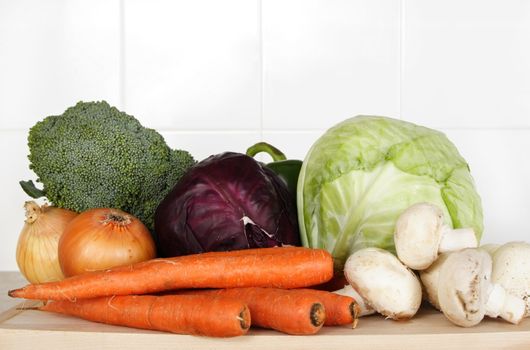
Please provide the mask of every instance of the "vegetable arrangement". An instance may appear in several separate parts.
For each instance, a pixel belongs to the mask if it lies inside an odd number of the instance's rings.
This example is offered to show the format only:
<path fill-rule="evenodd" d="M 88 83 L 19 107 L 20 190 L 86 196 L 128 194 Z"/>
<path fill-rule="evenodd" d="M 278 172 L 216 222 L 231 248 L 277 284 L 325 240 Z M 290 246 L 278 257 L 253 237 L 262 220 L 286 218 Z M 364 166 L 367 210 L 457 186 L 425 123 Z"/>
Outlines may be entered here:
<path fill-rule="evenodd" d="M 314 334 L 324 325 L 328 316 L 325 306 L 330 307 L 329 325 L 350 323 L 355 324 L 357 309 L 354 299 L 326 292 L 303 289 L 289 289 L 306 287 L 325 282 L 333 276 L 333 263 L 330 255 L 327 251 L 298 247 L 275 247 L 224 252 L 213 252 L 162 259 L 155 259 L 133 265 L 79 275 L 56 282 L 29 285 L 20 289 L 9 291 L 9 296 L 29 299 L 52 300 L 51 306 L 43 306 L 42 310 L 60 312 L 95 321 L 141 328 L 160 329 L 146 326 L 146 321 L 133 319 L 136 313 L 127 314 L 129 307 L 143 315 L 151 313 L 149 305 L 158 303 L 153 297 L 142 299 L 137 295 L 181 289 L 212 288 L 231 288 L 227 290 L 188 292 L 183 296 L 201 296 L 199 303 L 210 302 L 206 298 L 233 300 L 239 303 L 238 313 L 243 311 L 242 305 L 250 309 L 250 317 L 243 317 L 245 325 L 255 324 L 261 327 L 276 329 L 289 334 Z M 206 334 L 210 319 L 223 310 L 212 309 L 203 313 L 202 328 L 194 331 L 185 331 L 198 327 L 188 319 L 179 321 L 189 309 L 185 309 L 182 301 L 169 299 L 176 305 L 165 304 L 170 309 L 183 314 L 171 322 L 184 323 L 163 329 L 179 333 Z M 246 329 L 242 325 L 225 332 L 209 332 L 210 336 L 234 336 L 236 331 L 241 332 Z M 111 311 L 107 310 L 115 300 L 121 305 Z M 234 313 L 228 320 L 233 323 Z"/>
<path fill-rule="evenodd" d="M 17 264 L 31 284 L 8 292 L 11 297 L 44 300 L 39 310 L 67 314 L 97 322 L 184 334 L 229 337 L 245 334 L 252 325 L 295 335 L 317 334 L 323 326 L 357 326 L 358 317 L 378 313 L 395 320 L 409 320 L 419 310 L 424 290 L 427 300 L 453 323 L 464 327 L 475 326 L 485 317 L 500 317 L 514 325 L 530 314 L 530 244 L 522 242 L 478 247 L 483 228 L 481 203 L 467 165 L 454 146 L 442 133 L 406 122 L 382 117 L 362 116 L 349 119 L 328 130 L 310 149 L 304 161 L 291 160 L 270 144 L 260 142 L 247 149 L 246 154 L 231 152 L 217 153 L 197 163 L 187 151 L 171 150 L 156 131 L 145 128 L 134 118 L 103 102 L 80 102 L 62 115 L 47 117 L 29 130 L 30 164 L 45 188 L 37 189 L 31 180 L 20 184 L 31 197 L 47 197 L 52 206 L 26 202 L 26 221 L 17 246 Z M 270 155 L 273 161 L 265 165 L 252 158 L 262 151 Z M 316 289 L 338 285 L 334 292 Z"/>

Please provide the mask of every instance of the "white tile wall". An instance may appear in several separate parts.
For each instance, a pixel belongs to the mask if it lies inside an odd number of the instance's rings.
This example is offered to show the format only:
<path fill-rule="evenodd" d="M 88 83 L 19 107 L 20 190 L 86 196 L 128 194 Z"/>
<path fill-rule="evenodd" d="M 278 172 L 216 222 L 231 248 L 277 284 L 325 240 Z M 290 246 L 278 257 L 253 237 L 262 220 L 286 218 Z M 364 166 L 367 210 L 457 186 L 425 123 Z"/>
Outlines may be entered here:
<path fill-rule="evenodd" d="M 530 23 L 530 2 L 519 0 L 468 0 L 464 1 L 406 0 L 403 7 L 403 29 L 402 52 L 403 57 L 402 100 L 402 115 L 412 122 L 425 122 L 434 127 L 494 128 L 517 127 L 530 127 Z"/>
<path fill-rule="evenodd" d="M 259 13 L 258 0 L 207 0 L 185 1 L 158 0 L 154 1 L 126 1 L 124 5 L 125 83 L 124 89 L 126 107 L 141 120 L 158 129 L 194 129 L 225 130 L 258 129 L 260 125 L 260 95 L 261 89 L 260 62 Z"/>
<path fill-rule="evenodd" d="M 120 43 L 119 20 L 119 0 L 103 0 L 88 1 L 78 0 L 50 0 L 45 2 L 32 0 L 11 1 L 7 0 L 0 0 L 0 129 L 20 129 L 27 128 L 46 116 L 61 113 L 69 106 L 80 100 L 94 100 L 105 99 L 114 104 L 119 104 L 119 53 Z"/>
<path fill-rule="evenodd" d="M 226 151 L 245 153 L 248 148 L 260 140 L 260 131 L 239 131 L 199 131 L 201 132 L 192 131 L 188 132 L 176 131 L 161 132 L 170 147 L 174 149 L 184 149 L 188 151 L 199 161 L 204 159 L 211 155 Z"/>
<path fill-rule="evenodd" d="M 295 131 L 291 130 L 275 131 L 265 131 L 264 130 L 262 140 L 275 146 L 283 152 L 288 159 L 304 159 L 307 152 L 312 145 L 325 131 L 325 129 L 320 130 L 309 130 Z M 264 161 L 271 161 L 272 159 L 267 155 Z"/>
<path fill-rule="evenodd" d="M 0 244 L 0 270 L 14 270 L 17 268 L 16 263 L 16 246 L 19 234 L 24 222 L 24 211 L 23 206 L 25 201 L 30 200 L 20 187 L 17 181 L 33 178 L 32 172 L 28 169 L 27 158 L 28 151 L 26 143 L 26 132 L 23 130 L 2 130 L 0 133 L 0 158 L 1 170 L 0 177 L 2 189 L 2 194 L 0 197 L 0 217 L 2 221 L 0 231 L 2 238 L 2 244 Z"/>
<path fill-rule="evenodd" d="M 187 149 L 198 159 L 226 150 L 243 152 L 257 140 L 272 142 L 292 158 L 303 158 L 313 142 L 334 123 L 360 113 L 393 116 L 440 129 L 452 139 L 469 162 L 483 200 L 486 229 L 483 241 L 529 240 L 530 234 L 526 220 L 530 212 L 530 164 L 525 157 L 530 144 L 530 3 L 522 0 L 487 1 L 383 0 L 254 0 L 142 1 L 138 0 L 84 1 L 79 0 L 19 1 L 0 0 L 0 139 L 1 183 L 2 243 L 0 247 L 0 270 L 16 270 L 15 247 L 23 217 L 22 204 L 27 198 L 17 185 L 19 180 L 33 177 L 27 166 L 26 129 L 44 116 L 61 113 L 78 100 L 106 100 L 139 118 L 144 125 L 160 130 L 171 147 Z"/>
<path fill-rule="evenodd" d="M 461 153 L 468 162 L 478 190 L 482 198 L 485 228 L 483 238 L 483 243 L 501 243 L 510 240 L 523 240 L 530 241 L 530 229 L 526 221 L 530 214 L 530 162 L 526 161 L 526 154 L 530 147 L 530 129 L 490 129 L 484 130 L 478 129 L 453 129 L 451 130 L 442 130 L 455 144 Z"/>
<path fill-rule="evenodd" d="M 324 129 L 335 123 L 358 114 L 399 115 L 399 36 L 400 2 L 392 0 L 352 1 L 264 0 L 262 18 L 263 29 L 264 111 L 263 124 L 265 128 L 277 130 Z"/>

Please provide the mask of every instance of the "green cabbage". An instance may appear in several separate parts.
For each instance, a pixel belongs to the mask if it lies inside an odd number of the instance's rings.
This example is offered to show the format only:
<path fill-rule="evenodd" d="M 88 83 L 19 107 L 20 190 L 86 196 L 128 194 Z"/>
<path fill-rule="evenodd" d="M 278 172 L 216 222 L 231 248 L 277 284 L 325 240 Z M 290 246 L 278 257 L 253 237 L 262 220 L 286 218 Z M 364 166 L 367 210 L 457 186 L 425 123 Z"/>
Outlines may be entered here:
<path fill-rule="evenodd" d="M 467 164 L 455 147 L 443 133 L 410 123 L 389 118 L 372 116 L 359 116 L 344 121 L 333 127 L 317 140 L 305 158 L 300 174 L 297 191 L 297 204 L 302 243 L 309 247 L 326 249 L 333 255 L 337 268 L 342 267 L 347 257 L 354 252 L 365 247 L 379 247 L 395 253 L 393 238 L 394 226 L 399 215 L 413 203 L 428 202 L 438 205 L 444 211 L 446 223 L 452 228 L 473 227 L 479 240 L 483 230 L 482 206 Z"/>

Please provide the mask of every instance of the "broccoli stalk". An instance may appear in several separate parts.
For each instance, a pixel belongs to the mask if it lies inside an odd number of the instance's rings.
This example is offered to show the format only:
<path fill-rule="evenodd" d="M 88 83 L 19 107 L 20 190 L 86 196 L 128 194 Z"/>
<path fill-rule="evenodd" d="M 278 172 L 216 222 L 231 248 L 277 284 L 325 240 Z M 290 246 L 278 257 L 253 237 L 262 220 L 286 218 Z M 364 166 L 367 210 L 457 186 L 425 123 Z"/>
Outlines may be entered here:
<path fill-rule="evenodd" d="M 40 197 L 44 195 L 55 206 L 80 212 L 91 208 L 104 207 L 121 209 L 137 217 L 153 232 L 155 210 L 159 203 L 188 169 L 196 163 L 193 158 L 187 151 L 170 149 L 161 135 L 154 130 L 143 127 L 135 118 L 103 102 L 80 102 L 69 108 L 61 115 L 47 117 L 30 128 L 28 139 L 30 167 L 37 175 L 44 188 L 40 190 L 36 188 L 32 181 L 21 181 L 22 188 L 32 197 Z"/>

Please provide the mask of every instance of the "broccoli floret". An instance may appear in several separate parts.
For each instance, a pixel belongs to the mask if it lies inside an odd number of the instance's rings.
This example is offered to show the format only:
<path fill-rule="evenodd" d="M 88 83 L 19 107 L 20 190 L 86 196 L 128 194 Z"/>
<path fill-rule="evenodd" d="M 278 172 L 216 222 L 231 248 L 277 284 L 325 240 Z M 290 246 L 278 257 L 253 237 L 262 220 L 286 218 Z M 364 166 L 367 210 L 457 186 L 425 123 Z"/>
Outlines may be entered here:
<path fill-rule="evenodd" d="M 69 108 L 61 115 L 48 117 L 34 125 L 30 130 L 28 139 L 30 168 L 38 175 L 38 181 L 44 185 L 43 192 L 53 205 L 79 212 L 92 208 L 103 207 L 119 208 L 137 217 L 153 232 L 154 213 L 159 203 L 181 177 L 196 162 L 187 151 L 170 149 L 161 135 L 154 130 L 143 127 L 135 118 L 103 102 L 80 102 Z"/>

